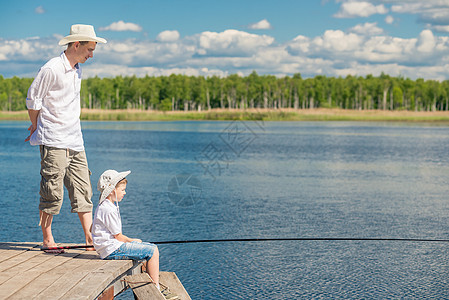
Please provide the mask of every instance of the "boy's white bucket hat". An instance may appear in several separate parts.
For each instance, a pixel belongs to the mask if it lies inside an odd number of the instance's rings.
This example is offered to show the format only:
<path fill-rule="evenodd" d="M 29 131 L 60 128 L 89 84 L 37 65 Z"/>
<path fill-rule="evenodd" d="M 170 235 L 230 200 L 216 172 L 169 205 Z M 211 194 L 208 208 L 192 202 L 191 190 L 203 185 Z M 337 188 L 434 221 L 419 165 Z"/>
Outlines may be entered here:
<path fill-rule="evenodd" d="M 76 24 L 71 26 L 70 33 L 69 35 L 63 38 L 59 41 L 59 45 L 65 45 L 72 42 L 81 41 L 92 41 L 100 43 L 107 43 L 107 41 L 103 38 L 97 37 L 94 30 L 94 27 L 90 25 Z"/>
<path fill-rule="evenodd" d="M 99 203 L 102 203 L 112 192 L 115 188 L 118 182 L 125 178 L 125 177 L 131 173 L 131 171 L 118 172 L 115 170 L 107 170 L 101 175 L 97 184 L 97 190 L 101 192 Z"/>

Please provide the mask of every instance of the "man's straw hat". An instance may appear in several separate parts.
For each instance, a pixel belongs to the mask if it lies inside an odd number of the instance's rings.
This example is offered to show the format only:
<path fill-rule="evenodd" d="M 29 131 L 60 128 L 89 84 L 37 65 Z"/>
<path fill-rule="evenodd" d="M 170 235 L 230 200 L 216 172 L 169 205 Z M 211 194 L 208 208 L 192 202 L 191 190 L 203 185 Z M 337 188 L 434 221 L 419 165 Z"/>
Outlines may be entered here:
<path fill-rule="evenodd" d="M 106 43 L 108 42 L 104 39 L 96 36 L 94 29 L 94 27 L 90 25 L 76 24 L 72 25 L 70 30 L 70 34 L 59 41 L 59 45 L 65 45 L 72 42 L 81 41 L 91 41 L 101 43 Z"/>

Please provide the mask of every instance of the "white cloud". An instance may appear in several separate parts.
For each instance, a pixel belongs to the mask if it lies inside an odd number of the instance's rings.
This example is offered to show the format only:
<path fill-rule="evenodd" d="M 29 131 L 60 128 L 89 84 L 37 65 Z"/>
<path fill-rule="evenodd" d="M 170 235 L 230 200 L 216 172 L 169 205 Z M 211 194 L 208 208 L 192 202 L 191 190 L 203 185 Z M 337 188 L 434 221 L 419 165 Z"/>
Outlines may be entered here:
<path fill-rule="evenodd" d="M 448 33 L 449 33 L 449 25 L 434 25 L 436 26 L 431 26 L 432 29 L 437 32 Z"/>
<path fill-rule="evenodd" d="M 155 42 L 147 40 L 142 41 L 134 40 L 128 40 L 126 41 L 111 41 L 104 45 L 99 45 L 95 51 L 94 61 L 98 62 L 105 65 L 113 61 L 119 61 L 124 65 L 133 67 L 160 66 L 176 66 L 181 64 L 194 55 L 197 48 L 186 41 L 172 42 Z"/>
<path fill-rule="evenodd" d="M 394 22 L 394 17 L 391 16 L 391 15 L 387 15 L 389 16 L 386 16 L 385 21 L 385 23 L 389 24 L 393 24 Z"/>
<path fill-rule="evenodd" d="M 142 31 L 142 27 L 140 25 L 132 23 L 128 23 L 121 20 L 120 21 L 111 23 L 109 26 L 99 28 L 100 31 L 131 31 L 138 32 Z"/>
<path fill-rule="evenodd" d="M 327 30 L 324 34 L 322 40 L 322 46 L 327 50 L 332 51 L 345 52 L 350 51 L 354 51 L 359 48 L 359 46 L 362 41 L 361 37 L 357 35 L 352 33 L 346 34 L 339 30 Z"/>
<path fill-rule="evenodd" d="M 350 31 L 356 33 L 363 35 L 379 35 L 383 33 L 384 33 L 383 29 L 379 27 L 378 27 L 376 22 L 372 23 L 369 23 L 359 24 L 351 28 Z"/>
<path fill-rule="evenodd" d="M 172 74 L 180 74 L 190 76 L 218 76 L 223 77 L 229 75 L 228 73 L 221 70 L 216 69 L 200 68 L 201 69 L 189 67 L 185 68 L 169 68 L 147 67 L 130 67 L 121 65 L 113 64 L 95 64 L 83 69 L 83 76 L 88 77 L 93 77 L 97 76 L 102 77 L 111 77 L 122 76 L 125 74 L 130 74 L 138 76 L 136 77 L 153 76 L 168 76 Z"/>
<path fill-rule="evenodd" d="M 107 44 L 97 46 L 93 59 L 89 60 L 83 69 L 85 78 L 91 76 L 122 76 L 168 75 L 172 73 L 209 76 L 216 75 L 223 76 L 239 72 L 247 76 L 255 69 L 259 74 L 292 75 L 299 72 L 305 77 L 321 74 L 332 76 L 379 74 L 384 72 L 393 76 L 400 74 L 410 78 L 422 77 L 433 79 L 449 78 L 449 37 L 434 35 L 430 29 L 424 30 L 414 38 L 401 38 L 389 36 L 378 28 L 376 23 L 363 23 L 346 30 L 328 30 L 319 35 L 308 37 L 301 35 L 285 43 L 276 43 L 273 37 L 234 30 L 226 30 L 222 32 L 204 32 L 180 38 L 178 31 L 162 31 L 156 40 L 109 40 Z M 35 38 L 12 40 L 0 39 L 0 69 L 4 77 L 19 76 L 34 76 L 39 68 L 49 59 L 60 54 L 63 47 L 57 47 L 59 37 L 54 36 L 47 38 Z"/>
<path fill-rule="evenodd" d="M 272 29 L 272 27 L 268 20 L 266 19 L 264 19 L 256 23 L 254 23 L 249 25 L 249 29 L 258 30 L 265 30 Z"/>
<path fill-rule="evenodd" d="M 310 38 L 300 35 L 296 37 L 295 37 L 292 42 L 289 43 L 286 48 L 290 53 L 300 54 L 305 54 L 309 53 L 311 42 Z"/>
<path fill-rule="evenodd" d="M 435 38 L 431 30 L 425 30 L 421 32 L 421 33 L 418 40 L 418 45 L 417 50 L 420 52 L 427 52 L 427 53 L 431 52 L 435 49 L 436 43 Z"/>
<path fill-rule="evenodd" d="M 395 65 L 406 70 L 400 74 L 414 78 L 422 75 L 411 71 L 419 67 L 421 71 L 428 68 L 428 73 L 437 66 L 446 65 L 449 60 L 449 37 L 437 37 L 429 30 L 425 30 L 416 38 L 405 39 L 383 35 L 369 35 L 330 30 L 325 32 L 322 36 L 311 38 L 300 36 L 288 43 L 287 49 L 292 57 L 311 58 L 320 58 L 328 64 L 323 71 L 329 74 L 341 74 L 342 70 L 347 73 L 362 75 L 369 74 L 379 74 L 383 71 L 388 74 L 391 66 Z M 442 78 L 439 72 L 438 79 Z M 435 78 L 434 75 L 427 78 Z M 448 76 L 449 71 L 445 71 Z"/>
<path fill-rule="evenodd" d="M 382 36 L 375 36 L 366 40 L 361 48 L 356 52 L 354 56 L 357 61 L 365 63 L 378 64 L 392 64 L 396 63 L 401 64 L 409 64 L 417 60 L 412 58 L 412 57 L 416 51 L 416 39 L 405 39 Z"/>
<path fill-rule="evenodd" d="M 10 40 L 6 40 L 0 39 L 0 61 L 8 61 L 12 62 L 16 61 L 25 62 L 42 61 L 47 59 L 47 57 L 51 57 L 61 52 L 59 48 L 52 45 L 50 41 L 54 41 L 53 38 L 49 39 L 37 38 L 30 38 L 28 39 Z"/>
<path fill-rule="evenodd" d="M 44 6 L 39 6 L 35 8 L 35 13 L 40 14 L 44 14 L 46 12 L 44 8 L 42 7 Z"/>
<path fill-rule="evenodd" d="M 348 2 L 344 2 L 341 4 L 340 11 L 335 14 L 334 17 L 339 18 L 347 18 L 364 17 L 368 17 L 374 14 L 384 14 L 388 13 L 388 9 L 382 4 L 378 5 L 375 5 L 369 2 L 365 1 L 350 1 Z"/>
<path fill-rule="evenodd" d="M 400 13 L 418 13 L 426 11 L 433 12 L 441 11 L 449 8 L 449 2 L 445 0 L 429 0 L 425 1 L 419 0 L 406 0 L 408 1 L 400 0 L 384 0 L 380 2 L 386 2 L 392 4 L 392 11 Z"/>
<path fill-rule="evenodd" d="M 257 52 L 260 47 L 265 47 L 271 45 L 274 41 L 273 37 L 265 35 L 258 35 L 236 30 L 226 30 L 220 33 L 214 32 L 204 32 L 194 37 L 197 40 L 199 49 L 199 54 L 204 55 L 229 55 L 233 56 L 238 55 L 243 56 L 247 56 Z"/>
<path fill-rule="evenodd" d="M 180 36 L 179 32 L 175 30 L 169 31 L 171 30 L 167 30 L 158 34 L 158 35 L 156 38 L 157 41 L 162 42 L 175 42 L 179 40 Z"/>
<path fill-rule="evenodd" d="M 411 14 L 418 15 L 418 21 L 425 23 L 429 23 L 433 25 L 449 25 L 449 1 L 445 0 L 428 0 L 424 1 L 420 0 L 410 0 L 406 1 L 396 0 L 383 0 L 383 2 L 388 2 L 392 4 L 391 11 L 396 13 Z"/>

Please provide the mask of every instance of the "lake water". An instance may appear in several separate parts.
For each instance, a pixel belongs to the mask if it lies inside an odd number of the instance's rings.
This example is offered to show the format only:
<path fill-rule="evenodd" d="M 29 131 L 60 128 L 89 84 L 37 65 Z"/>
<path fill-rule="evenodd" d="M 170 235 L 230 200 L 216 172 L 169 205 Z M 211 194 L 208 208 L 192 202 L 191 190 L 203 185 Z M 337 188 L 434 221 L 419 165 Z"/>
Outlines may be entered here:
<path fill-rule="evenodd" d="M 125 235 L 148 241 L 255 238 L 404 238 L 449 239 L 448 218 L 449 128 L 419 124 L 328 122 L 237 122 L 82 122 L 83 133 L 94 189 L 100 174 L 106 169 L 131 170 L 126 196 L 120 205 Z M 327 298 L 331 299 L 366 298 L 448 298 L 449 242 L 366 241 L 322 241 L 236 242 L 196 244 L 160 245 L 161 269 L 176 272 L 193 299 L 272 299 Z M 0 186 L 3 241 L 42 241 L 38 224 L 39 150 L 22 141 L 27 135 L 28 122 L 4 122 L 0 123 Z M 77 216 L 71 213 L 67 196 L 60 215 L 54 218 L 53 231 L 57 242 L 83 243 L 83 235 Z M 131 299 L 133 294 L 126 292 L 120 299 Z M 99 194 L 95 190 L 93 199 L 96 204 Z"/>

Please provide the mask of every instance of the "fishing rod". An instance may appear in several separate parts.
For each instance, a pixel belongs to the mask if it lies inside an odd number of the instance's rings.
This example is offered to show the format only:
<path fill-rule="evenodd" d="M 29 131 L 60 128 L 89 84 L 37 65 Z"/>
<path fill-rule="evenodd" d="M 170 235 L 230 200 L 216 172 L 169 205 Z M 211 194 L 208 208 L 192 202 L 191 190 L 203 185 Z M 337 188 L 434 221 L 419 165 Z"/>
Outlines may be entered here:
<path fill-rule="evenodd" d="M 74 249 L 88 248 L 92 248 L 95 246 L 91 245 L 67 245 L 69 246 L 65 246 L 47 247 L 41 247 L 40 250 L 44 251 L 53 250 L 57 250 Z"/>
<path fill-rule="evenodd" d="M 235 242 L 258 242 L 281 241 L 387 241 L 410 242 L 449 242 L 449 239 L 436 239 L 414 238 L 362 238 L 334 237 L 336 238 L 328 237 L 304 237 L 300 238 L 251 238 L 229 239 L 212 239 L 190 240 L 159 241 L 152 243 L 157 244 L 178 244 L 201 243 L 212 243 Z M 93 248 L 93 245 L 70 245 L 68 246 L 46 247 L 42 247 L 41 250 L 53 250 L 72 249 L 89 248 Z"/>

